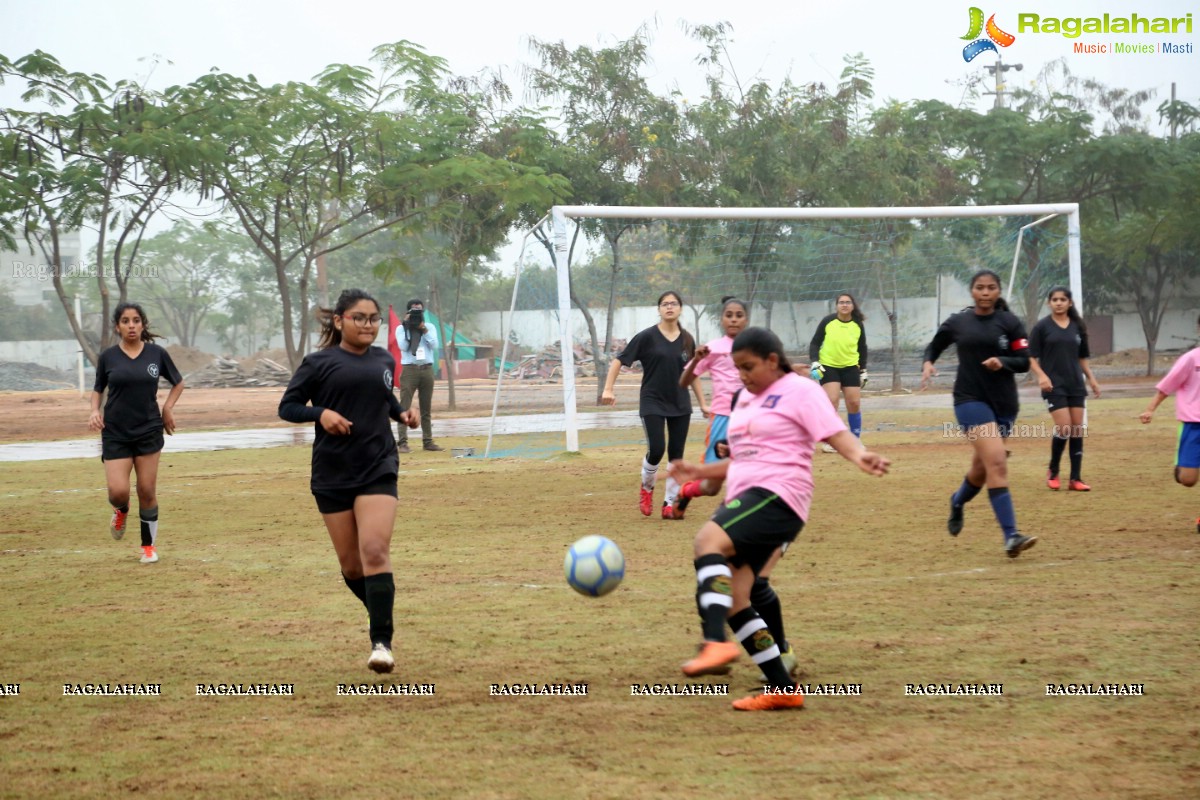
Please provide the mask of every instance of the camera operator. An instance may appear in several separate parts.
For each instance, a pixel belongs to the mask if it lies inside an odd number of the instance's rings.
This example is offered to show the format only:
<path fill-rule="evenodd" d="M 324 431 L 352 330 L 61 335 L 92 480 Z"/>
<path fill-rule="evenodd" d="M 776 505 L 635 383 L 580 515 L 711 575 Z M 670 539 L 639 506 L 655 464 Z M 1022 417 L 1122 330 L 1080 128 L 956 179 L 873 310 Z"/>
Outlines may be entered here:
<path fill-rule="evenodd" d="M 418 299 L 408 301 L 406 314 L 397 341 L 400 348 L 402 369 L 400 377 L 401 403 L 404 408 L 414 407 L 413 394 L 417 395 L 420 417 L 424 451 L 440 451 L 444 449 L 435 443 L 432 436 L 432 416 L 431 409 L 434 384 L 434 366 L 436 362 L 437 337 L 434 326 L 426 324 L 424 316 L 424 303 Z M 398 452 L 403 453 L 411 452 L 407 439 L 408 427 L 400 426 L 398 440 Z"/>

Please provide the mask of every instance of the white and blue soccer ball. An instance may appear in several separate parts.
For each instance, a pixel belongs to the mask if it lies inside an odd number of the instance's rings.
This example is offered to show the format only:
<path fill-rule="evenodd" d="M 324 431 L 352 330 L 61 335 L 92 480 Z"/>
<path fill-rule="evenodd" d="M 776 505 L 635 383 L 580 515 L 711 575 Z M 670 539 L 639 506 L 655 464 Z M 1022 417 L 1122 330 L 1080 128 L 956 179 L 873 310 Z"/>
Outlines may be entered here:
<path fill-rule="evenodd" d="M 571 587 L 581 594 L 593 597 L 603 596 L 616 588 L 624 578 L 625 562 L 624 557 L 619 547 L 608 538 L 597 535 L 590 535 L 579 540 L 571 546 L 565 558 L 564 570 L 567 581 Z"/>

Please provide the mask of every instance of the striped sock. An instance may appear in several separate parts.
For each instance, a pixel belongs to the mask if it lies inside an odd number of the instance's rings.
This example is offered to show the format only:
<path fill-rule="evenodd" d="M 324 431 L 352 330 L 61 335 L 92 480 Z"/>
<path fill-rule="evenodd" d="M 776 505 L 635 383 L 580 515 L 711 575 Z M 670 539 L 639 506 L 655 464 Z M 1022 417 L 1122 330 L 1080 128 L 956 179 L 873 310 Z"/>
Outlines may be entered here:
<path fill-rule="evenodd" d="M 725 626 L 728 612 L 732 605 L 732 572 L 726 558 L 719 554 L 708 554 L 695 559 L 694 564 L 697 575 L 696 602 L 701 617 L 704 637 L 706 641 L 726 641 Z"/>
<path fill-rule="evenodd" d="M 795 685 L 788 675 L 782 663 L 780 648 L 772 636 L 766 624 L 751 606 L 730 616 L 729 623 L 735 635 L 755 664 L 760 667 L 772 687 L 789 688 Z"/>

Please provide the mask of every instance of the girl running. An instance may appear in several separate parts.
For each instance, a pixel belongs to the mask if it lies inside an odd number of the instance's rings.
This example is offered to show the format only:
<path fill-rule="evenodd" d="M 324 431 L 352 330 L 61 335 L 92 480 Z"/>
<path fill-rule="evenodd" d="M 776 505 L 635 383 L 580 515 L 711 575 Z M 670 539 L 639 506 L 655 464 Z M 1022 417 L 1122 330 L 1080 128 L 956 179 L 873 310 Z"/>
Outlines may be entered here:
<path fill-rule="evenodd" d="M 1024 326 L 1000 297 L 1000 277 L 992 270 L 983 270 L 973 275 L 969 283 L 974 305 L 949 317 L 939 328 L 924 354 L 921 388 L 926 388 L 937 373 L 934 362 L 950 344 L 957 344 L 958 365 L 953 394 L 956 420 L 974 447 L 972 462 L 961 486 L 950 497 L 950 514 L 947 525 L 950 536 L 957 536 L 963 528 L 963 507 L 986 485 L 992 509 L 1003 531 L 1006 554 L 1012 559 L 1036 543 L 1037 537 L 1019 534 L 1008 484 L 1006 439 L 1011 432 L 1019 407 L 1015 375 L 1029 370 L 1028 342 Z"/>
<path fill-rule="evenodd" d="M 844 396 L 849 430 L 857 437 L 861 436 L 862 423 L 861 410 L 861 387 L 865 384 L 868 352 L 864 323 L 865 318 L 851 293 L 840 293 L 836 300 L 836 312 L 825 317 L 820 321 L 810 344 L 809 353 L 812 376 L 820 382 L 836 412 L 840 402 L 839 395 Z M 825 447 L 825 452 L 833 452 L 832 448 Z"/>
<path fill-rule="evenodd" d="M 721 298 L 722 307 L 721 322 L 725 335 L 697 348 L 693 357 L 686 365 L 679 382 L 681 387 L 688 388 L 702 375 L 711 373 L 712 393 L 703 462 L 710 463 L 723 457 L 717 453 L 718 443 L 726 439 L 732 397 L 742 386 L 737 369 L 732 360 L 731 351 L 733 340 L 748 324 L 748 310 L 743 302 L 731 296 Z M 691 499 L 701 496 L 716 496 L 722 483 L 711 481 L 692 481 L 681 486 L 679 498 L 674 508 L 675 518 L 681 520 Z"/>
<path fill-rule="evenodd" d="M 1055 426 L 1046 485 L 1056 491 L 1060 489 L 1059 471 L 1063 450 L 1069 446 L 1070 462 L 1069 489 L 1075 491 L 1091 491 L 1081 478 L 1085 403 L 1088 386 L 1099 399 L 1100 388 L 1088 364 L 1090 355 L 1086 325 L 1074 306 L 1071 292 L 1066 287 L 1058 286 L 1050 290 L 1047 301 L 1052 313 L 1036 323 L 1029 335 L 1030 363 Z"/>
<path fill-rule="evenodd" d="M 679 324 L 683 301 L 677 292 L 667 291 L 658 298 L 659 323 L 636 334 L 621 354 L 611 362 L 601 398 L 602 405 L 615 405 L 614 387 L 621 367 L 640 361 L 643 369 L 640 393 L 639 411 L 649 447 L 642 463 L 639 508 L 643 515 L 650 516 L 653 510 L 653 493 L 658 467 L 665 453 L 672 461 L 683 457 L 692 409 L 686 389 L 679 385 L 684 366 L 692 358 L 696 348 L 694 338 Z M 662 511 L 662 519 L 673 519 L 680 486 L 669 476 Z M 698 385 L 692 385 L 703 413 L 707 413 L 707 407 Z"/>
<path fill-rule="evenodd" d="M 149 322 L 140 304 L 125 302 L 118 305 L 113 314 L 113 323 L 120 342 L 104 350 L 98 359 L 88 424 L 91 430 L 101 432 L 102 454 L 109 502 L 113 509 L 109 529 L 112 537 L 118 541 L 124 536 L 129 508 L 131 470 L 136 473 L 142 553 L 140 559 L 144 565 L 159 561 L 156 549 L 159 515 L 156 491 L 158 466 L 164 443 L 163 433 L 173 434 L 176 428 L 173 409 L 184 389 L 182 377 L 165 348 L 153 343 L 156 337 L 149 329 Z M 156 401 L 160 378 L 166 379 L 172 387 L 160 411 Z M 107 388 L 108 395 L 101 413 L 101 400 Z"/>
<path fill-rule="evenodd" d="M 1157 391 L 1148 408 L 1138 416 L 1143 424 L 1150 423 L 1156 409 L 1169 395 L 1176 394 L 1176 416 L 1179 422 L 1179 431 L 1176 464 L 1174 472 L 1175 481 L 1185 487 L 1195 486 L 1200 478 L 1200 346 L 1182 355 L 1167 374 L 1156 386 Z M 1200 518 L 1196 518 L 1197 533 L 1200 533 Z"/>
<path fill-rule="evenodd" d="M 813 490 L 812 457 L 815 443 L 824 440 L 868 474 L 885 475 L 890 461 L 864 449 L 846 429 L 820 389 L 794 372 L 777 336 L 764 328 L 746 328 L 733 342 L 732 356 L 746 390 L 740 394 L 729 421 L 730 459 L 702 464 L 673 461 L 670 468 L 677 480 L 726 479 L 728 500 L 699 531 L 694 542 L 697 605 L 701 613 L 704 641 L 697 656 L 683 665 L 684 675 L 723 674 L 738 654 L 738 646 L 726 641 L 726 621 L 754 662 L 765 672 L 769 686 L 762 694 L 739 699 L 732 705 L 739 710 L 769 710 L 801 707 L 804 699 L 783 664 L 780 648 L 750 601 L 755 578 L 778 551 L 785 550 L 804 526 Z"/>
<path fill-rule="evenodd" d="M 311 489 L 337 555 L 345 584 L 367 609 L 372 650 L 367 665 L 373 672 L 388 673 L 395 669 L 392 652 L 394 589 L 390 545 L 396 513 L 398 462 L 397 449 L 389 419 L 405 423 L 411 430 L 420 424 L 416 412 L 402 409 L 393 392 L 394 360 L 387 350 L 372 346 L 382 322 L 378 303 L 370 295 L 358 289 L 343 290 L 333 310 L 320 309 L 321 336 L 318 350 L 304 358 L 279 403 L 279 416 L 288 422 L 316 422 L 312 454 Z"/>

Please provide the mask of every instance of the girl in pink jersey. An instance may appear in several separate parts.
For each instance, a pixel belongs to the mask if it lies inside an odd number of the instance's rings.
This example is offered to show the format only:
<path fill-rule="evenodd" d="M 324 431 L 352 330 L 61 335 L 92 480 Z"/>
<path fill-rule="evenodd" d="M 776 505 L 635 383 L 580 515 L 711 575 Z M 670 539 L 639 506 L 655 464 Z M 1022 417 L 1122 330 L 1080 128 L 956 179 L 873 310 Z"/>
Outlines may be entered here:
<path fill-rule="evenodd" d="M 1176 482 L 1186 487 L 1195 486 L 1200 479 L 1200 346 L 1182 355 L 1167 374 L 1156 386 L 1157 391 L 1148 408 L 1138 416 L 1143 424 L 1150 424 L 1154 412 L 1165 399 L 1172 394 L 1176 395 L 1176 417 L 1179 422 L 1178 448 L 1174 475 Z M 1197 532 L 1200 533 L 1200 517 L 1197 522 Z"/>
<path fill-rule="evenodd" d="M 722 308 L 721 322 L 725 335 L 698 347 L 693 358 L 687 364 L 679 381 L 681 387 L 688 388 L 702 375 L 711 373 L 712 387 L 709 421 L 706 436 L 706 448 L 703 460 L 706 464 L 717 461 L 722 457 L 717 453 L 717 443 L 726 439 L 732 397 L 742 386 L 738 371 L 732 360 L 732 345 L 735 338 L 747 325 L 749 316 L 746 304 L 731 296 L 721 298 Z M 675 519 L 681 520 L 691 499 L 702 496 L 714 496 L 720 491 L 721 481 L 706 480 L 689 482 L 681 487 L 679 499 L 675 506 Z"/>
<path fill-rule="evenodd" d="M 748 328 L 734 339 L 732 354 L 744 388 L 731 414 L 729 430 L 730 459 L 699 465 L 676 460 L 669 468 L 678 480 L 725 479 L 727 501 L 699 531 L 694 542 L 698 605 L 703 621 L 704 641 L 696 657 L 682 666 L 685 675 L 723 674 L 738 654 L 738 646 L 726 640 L 726 621 L 755 663 L 763 670 L 769 685 L 763 693 L 734 701 L 735 710 L 767 710 L 802 707 L 804 700 L 782 663 L 780 649 L 749 600 L 755 578 L 776 551 L 789 545 L 801 530 L 808 515 L 813 488 L 812 461 L 815 444 L 825 440 L 843 456 L 869 474 L 886 475 L 890 461 L 864 449 L 842 423 L 821 388 L 795 374 L 777 336 L 764 328 Z"/>

